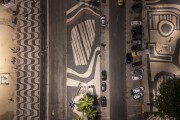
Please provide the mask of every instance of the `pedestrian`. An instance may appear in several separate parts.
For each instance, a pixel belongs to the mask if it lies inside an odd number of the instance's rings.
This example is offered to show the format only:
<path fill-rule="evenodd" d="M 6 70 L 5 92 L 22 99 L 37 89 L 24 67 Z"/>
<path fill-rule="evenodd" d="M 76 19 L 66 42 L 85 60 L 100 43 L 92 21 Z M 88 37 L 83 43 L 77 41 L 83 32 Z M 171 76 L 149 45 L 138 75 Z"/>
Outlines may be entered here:
<path fill-rule="evenodd" d="M 14 100 L 15 99 L 12 98 L 8 99 L 9 101 L 14 102 Z"/>
<path fill-rule="evenodd" d="M 28 18 L 28 14 L 25 14 L 24 17 L 26 21 Z"/>
<path fill-rule="evenodd" d="M 171 39 L 174 37 L 170 37 L 169 42 L 171 42 Z"/>
<path fill-rule="evenodd" d="M 101 46 L 104 47 L 106 46 L 106 44 L 102 43 L 101 42 Z"/>

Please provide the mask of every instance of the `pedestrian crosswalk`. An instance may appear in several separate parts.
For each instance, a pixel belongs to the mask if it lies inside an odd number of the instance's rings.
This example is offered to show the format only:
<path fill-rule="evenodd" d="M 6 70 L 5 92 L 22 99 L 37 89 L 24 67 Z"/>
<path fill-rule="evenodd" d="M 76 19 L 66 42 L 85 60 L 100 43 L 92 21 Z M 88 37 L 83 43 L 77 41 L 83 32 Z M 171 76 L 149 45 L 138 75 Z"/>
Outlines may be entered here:
<path fill-rule="evenodd" d="M 92 49 L 93 43 L 94 45 L 95 33 L 95 20 L 91 19 L 87 20 L 78 24 L 79 25 L 75 25 L 72 29 L 71 33 L 72 43 L 72 49 L 75 62 L 75 63 L 77 66 L 80 65 L 87 65 L 88 61 L 89 60 Z"/>

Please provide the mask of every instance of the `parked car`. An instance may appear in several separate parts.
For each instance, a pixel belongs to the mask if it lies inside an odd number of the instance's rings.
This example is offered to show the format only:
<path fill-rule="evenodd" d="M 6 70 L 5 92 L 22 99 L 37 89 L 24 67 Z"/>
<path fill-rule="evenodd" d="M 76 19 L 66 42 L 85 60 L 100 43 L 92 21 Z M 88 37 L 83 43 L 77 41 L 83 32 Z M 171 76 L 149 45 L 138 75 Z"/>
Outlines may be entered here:
<path fill-rule="evenodd" d="M 135 39 L 142 39 L 143 35 L 142 33 L 136 33 L 134 34 L 133 34 L 132 38 Z"/>
<path fill-rule="evenodd" d="M 131 49 L 134 53 L 134 51 L 138 51 L 142 50 L 142 44 L 138 44 L 140 45 L 133 45 L 132 44 Z"/>
<path fill-rule="evenodd" d="M 142 61 L 140 61 L 132 63 L 132 67 L 136 67 L 142 65 Z"/>
<path fill-rule="evenodd" d="M 101 79 L 103 80 L 107 80 L 107 74 L 106 70 L 102 70 L 101 75 Z"/>
<path fill-rule="evenodd" d="M 132 29 L 131 32 L 133 35 L 142 34 L 142 29 Z"/>
<path fill-rule="evenodd" d="M 123 0 L 118 0 L 118 6 L 122 7 L 124 3 Z"/>
<path fill-rule="evenodd" d="M 142 12 L 142 7 L 143 9 L 142 3 L 135 3 L 137 4 L 133 4 L 131 8 L 132 8 L 133 11 L 137 13 Z"/>
<path fill-rule="evenodd" d="M 132 41 L 132 45 L 138 45 L 142 44 L 141 39 L 139 40 L 137 39 L 133 39 Z"/>
<path fill-rule="evenodd" d="M 141 75 L 133 75 L 132 78 L 132 80 L 142 80 L 143 78 L 143 76 Z"/>
<path fill-rule="evenodd" d="M 141 55 L 140 52 L 132 52 L 132 57 L 140 56 Z"/>
<path fill-rule="evenodd" d="M 107 103 L 106 97 L 105 96 L 101 96 L 101 105 L 102 107 L 106 107 Z"/>
<path fill-rule="evenodd" d="M 106 18 L 103 14 L 101 17 L 101 26 L 105 26 L 106 24 Z"/>
<path fill-rule="evenodd" d="M 142 87 L 136 87 L 138 88 L 131 89 L 131 95 L 133 95 L 141 92 L 144 91 L 144 87 L 140 86 Z"/>
<path fill-rule="evenodd" d="M 143 68 L 139 68 L 134 70 L 131 72 L 132 75 L 143 74 L 144 70 Z"/>
<path fill-rule="evenodd" d="M 106 91 L 106 84 L 107 83 L 103 82 L 101 84 L 101 91 L 104 92 Z"/>
<path fill-rule="evenodd" d="M 135 94 L 133 97 L 135 100 L 142 98 L 144 95 L 141 91 L 140 93 Z"/>
<path fill-rule="evenodd" d="M 126 63 L 129 64 L 133 61 L 133 58 L 131 53 L 127 53 L 126 56 Z"/>
<path fill-rule="evenodd" d="M 134 16 L 133 21 L 142 21 L 142 18 L 138 16 L 139 17 L 135 17 Z"/>
<path fill-rule="evenodd" d="M 142 25 L 142 21 L 131 21 L 131 26 L 137 26 Z"/>

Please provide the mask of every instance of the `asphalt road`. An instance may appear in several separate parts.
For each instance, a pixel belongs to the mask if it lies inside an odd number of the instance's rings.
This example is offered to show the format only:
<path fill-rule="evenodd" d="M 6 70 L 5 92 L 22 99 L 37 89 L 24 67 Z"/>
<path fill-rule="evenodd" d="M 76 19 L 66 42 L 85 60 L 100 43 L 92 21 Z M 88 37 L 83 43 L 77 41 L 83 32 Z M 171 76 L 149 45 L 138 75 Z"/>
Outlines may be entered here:
<path fill-rule="evenodd" d="M 110 89 L 111 87 L 110 94 L 110 116 L 111 120 L 125 120 L 127 119 L 126 108 L 126 72 L 125 74 L 126 69 L 125 56 L 126 51 L 125 32 L 125 8 L 122 8 L 117 5 L 117 0 L 111 0 L 110 5 L 109 11 L 110 15 L 109 17 L 110 21 L 109 26 L 110 26 L 109 30 L 110 34 L 110 76 Z"/>
<path fill-rule="evenodd" d="M 66 1 L 64 0 L 50 0 L 49 3 L 49 43 L 50 49 L 49 62 L 50 66 L 49 71 L 49 81 L 49 117 L 50 115 L 49 120 L 55 120 L 53 119 L 64 120 L 66 115 L 65 109 L 66 111 L 65 105 L 66 105 L 65 101 L 66 91 L 66 46 L 66 26 L 65 21 L 66 14 L 65 16 Z"/>

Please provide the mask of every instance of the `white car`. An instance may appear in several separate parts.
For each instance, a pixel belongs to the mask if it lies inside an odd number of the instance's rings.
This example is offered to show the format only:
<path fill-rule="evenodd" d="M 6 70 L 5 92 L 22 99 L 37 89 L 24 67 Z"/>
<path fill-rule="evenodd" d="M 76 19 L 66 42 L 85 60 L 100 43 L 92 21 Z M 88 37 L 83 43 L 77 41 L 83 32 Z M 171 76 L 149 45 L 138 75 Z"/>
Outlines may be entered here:
<path fill-rule="evenodd" d="M 144 91 L 144 87 L 140 86 L 142 87 L 136 87 L 138 88 L 131 89 L 131 95 L 133 95 L 141 92 Z"/>
<path fill-rule="evenodd" d="M 132 78 L 132 80 L 142 80 L 143 76 L 141 75 L 133 75 Z"/>
<path fill-rule="evenodd" d="M 136 94 L 132 97 L 137 100 L 138 99 L 142 98 L 142 97 L 145 95 L 141 92 Z"/>
<path fill-rule="evenodd" d="M 106 18 L 103 14 L 103 16 L 101 16 L 101 26 L 105 26 L 106 24 Z"/>
<path fill-rule="evenodd" d="M 131 26 L 135 26 L 142 25 L 142 21 L 131 21 Z"/>

